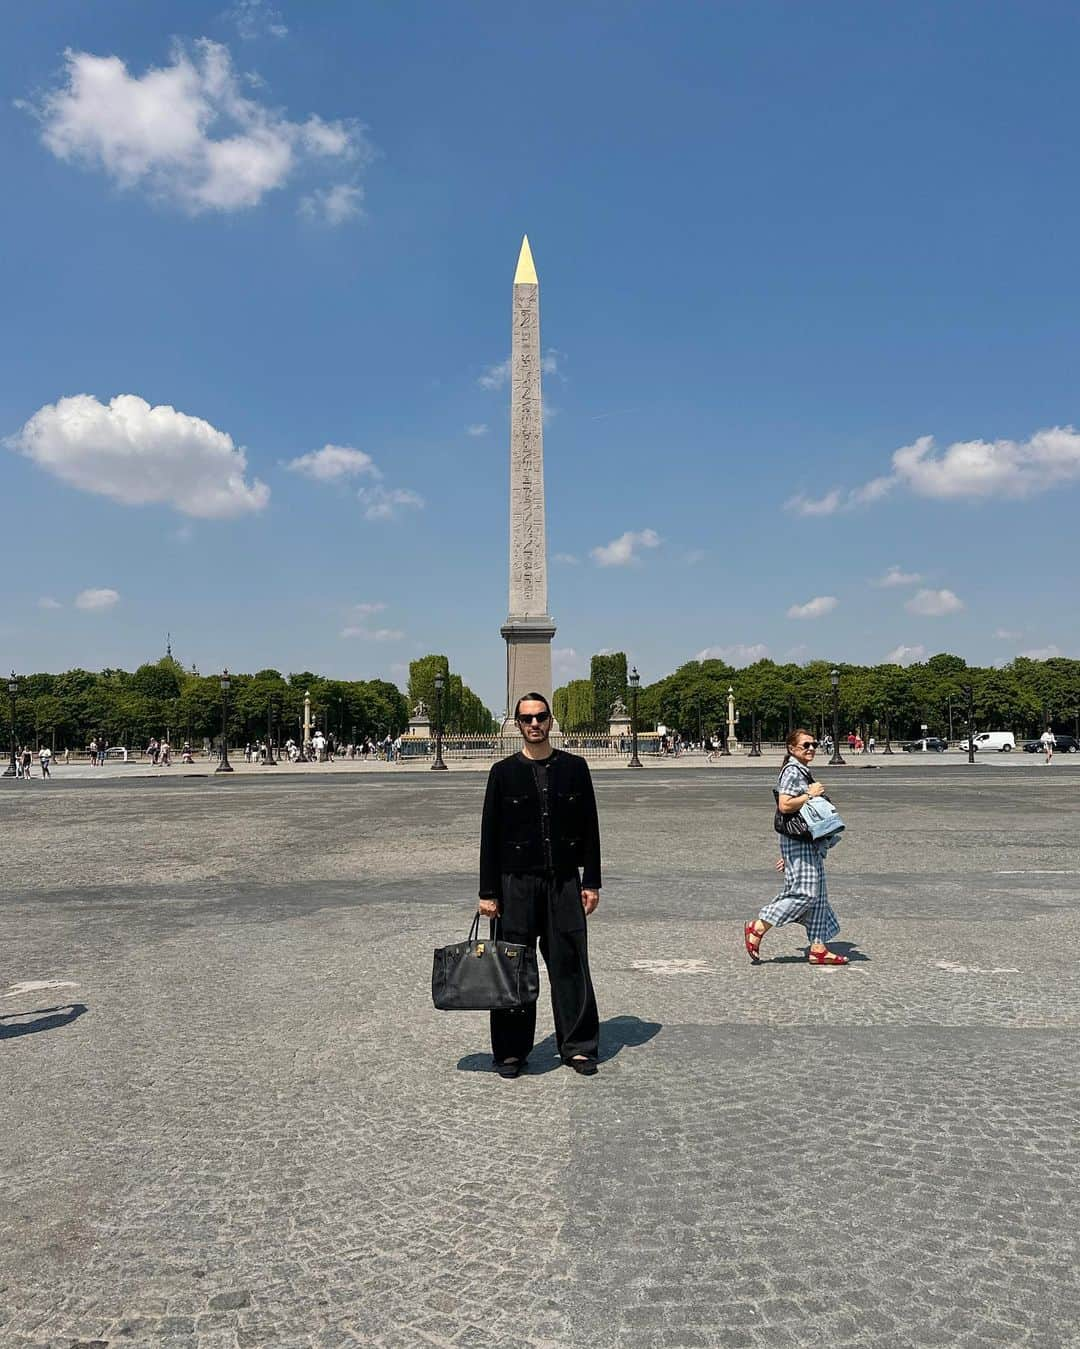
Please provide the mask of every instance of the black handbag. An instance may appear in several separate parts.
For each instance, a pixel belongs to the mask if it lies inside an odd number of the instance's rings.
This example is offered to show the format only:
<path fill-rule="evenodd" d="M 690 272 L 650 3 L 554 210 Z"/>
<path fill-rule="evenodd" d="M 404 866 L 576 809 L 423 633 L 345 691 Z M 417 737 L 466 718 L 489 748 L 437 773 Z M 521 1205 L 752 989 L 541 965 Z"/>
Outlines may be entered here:
<path fill-rule="evenodd" d="M 776 804 L 774 819 L 774 829 L 777 833 L 787 837 L 805 840 L 811 837 L 809 829 L 799 813 L 785 814 L 779 810 L 779 790 L 774 788 L 773 793 Z M 815 779 L 809 770 L 805 770 L 807 783 L 813 783 Z"/>
<path fill-rule="evenodd" d="M 435 1008 L 442 1010 L 511 1010 L 536 1001 L 539 993 L 539 976 L 535 947 L 498 940 L 496 919 L 491 921 L 489 940 L 481 940 L 479 936 L 480 914 L 476 913 L 466 941 L 434 950 L 432 975 L 432 997 Z"/>

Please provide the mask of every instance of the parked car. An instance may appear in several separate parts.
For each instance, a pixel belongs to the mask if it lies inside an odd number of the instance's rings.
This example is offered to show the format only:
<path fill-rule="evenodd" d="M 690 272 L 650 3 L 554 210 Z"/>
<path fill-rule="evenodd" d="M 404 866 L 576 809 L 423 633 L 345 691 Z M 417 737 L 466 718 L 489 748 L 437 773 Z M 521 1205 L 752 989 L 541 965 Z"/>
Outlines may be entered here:
<path fill-rule="evenodd" d="M 1060 753 L 1075 753 L 1080 752 L 1080 744 L 1075 737 L 1069 734 L 1055 732 L 1056 745 L 1055 750 Z M 1040 740 L 1036 739 L 1024 743 L 1022 747 L 1025 752 L 1032 753 L 1042 752 L 1043 747 Z"/>
<path fill-rule="evenodd" d="M 974 746 L 976 751 L 984 751 L 1011 752 L 1016 746 L 1015 736 L 1012 732 L 1002 731 L 986 731 L 974 734 Z M 960 742 L 959 749 L 966 752 L 969 746 L 966 739 Z"/>
<path fill-rule="evenodd" d="M 927 738 L 904 743 L 900 746 L 903 752 L 946 752 L 949 747 L 947 741 L 936 737 L 925 737 Z"/>

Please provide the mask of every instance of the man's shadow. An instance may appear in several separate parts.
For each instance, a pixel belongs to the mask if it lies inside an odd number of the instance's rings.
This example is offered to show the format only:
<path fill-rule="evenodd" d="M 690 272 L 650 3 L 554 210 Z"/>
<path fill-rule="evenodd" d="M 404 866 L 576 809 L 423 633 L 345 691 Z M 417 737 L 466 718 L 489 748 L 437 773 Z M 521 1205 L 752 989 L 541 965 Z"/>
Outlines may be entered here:
<path fill-rule="evenodd" d="M 598 1063 L 603 1064 L 616 1057 L 624 1047 L 639 1047 L 655 1037 L 663 1028 L 661 1023 L 646 1021 L 631 1015 L 614 1016 L 601 1023 Z M 529 1057 L 526 1073 L 532 1077 L 561 1069 L 563 1065 L 557 1051 L 555 1038 L 553 1033 L 534 1046 Z M 457 1064 L 459 1071 L 482 1072 L 494 1071 L 490 1053 L 482 1054 L 477 1053 L 464 1056 Z"/>
<path fill-rule="evenodd" d="M 89 1010 L 85 1004 L 73 1003 L 55 1007 L 43 1008 L 28 1012 L 16 1012 L 0 1015 L 0 1041 L 58 1028 L 70 1024 Z M 20 1020 L 27 1017 L 38 1018 L 30 1021 Z M 18 1024 L 3 1024 L 11 1021 L 18 1021 Z"/>

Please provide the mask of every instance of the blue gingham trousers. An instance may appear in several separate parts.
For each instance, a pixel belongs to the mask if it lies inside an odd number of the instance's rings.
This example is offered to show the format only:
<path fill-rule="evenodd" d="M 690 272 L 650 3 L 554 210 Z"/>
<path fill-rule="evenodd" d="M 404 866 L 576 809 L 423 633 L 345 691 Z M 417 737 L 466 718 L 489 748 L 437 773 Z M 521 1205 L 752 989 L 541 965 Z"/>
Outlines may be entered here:
<path fill-rule="evenodd" d="M 827 943 L 840 931 L 840 925 L 828 899 L 824 862 L 827 846 L 808 839 L 798 839 L 779 834 L 780 851 L 784 861 L 784 888 L 774 900 L 761 909 L 758 919 L 776 927 L 795 922 L 803 925 L 811 942 Z"/>

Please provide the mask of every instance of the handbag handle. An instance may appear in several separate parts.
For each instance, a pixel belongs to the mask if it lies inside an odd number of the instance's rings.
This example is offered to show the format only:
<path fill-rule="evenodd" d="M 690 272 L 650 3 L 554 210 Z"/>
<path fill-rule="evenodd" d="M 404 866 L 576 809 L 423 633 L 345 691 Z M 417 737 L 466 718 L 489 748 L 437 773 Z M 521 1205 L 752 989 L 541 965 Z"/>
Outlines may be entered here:
<path fill-rule="evenodd" d="M 480 914 L 478 909 L 474 915 L 467 939 L 469 943 L 479 940 L 479 932 Z M 490 920 L 489 941 L 495 941 L 499 939 L 499 932 L 501 928 L 501 915 Z"/>

